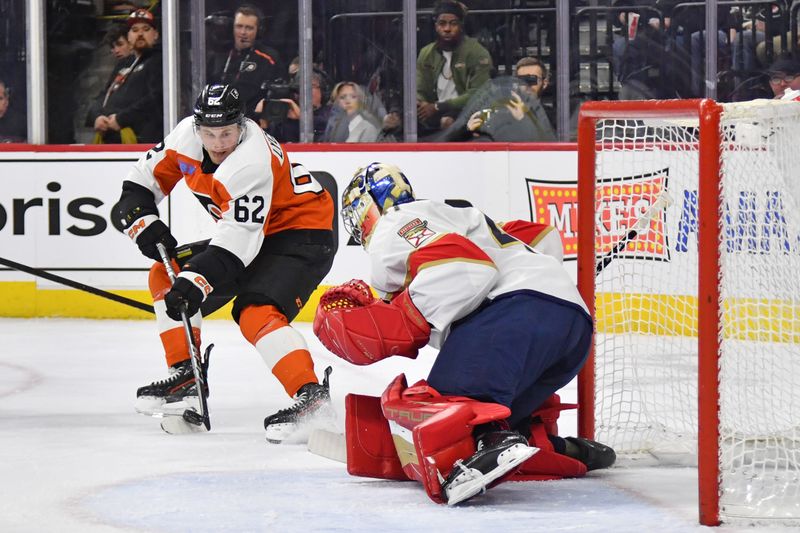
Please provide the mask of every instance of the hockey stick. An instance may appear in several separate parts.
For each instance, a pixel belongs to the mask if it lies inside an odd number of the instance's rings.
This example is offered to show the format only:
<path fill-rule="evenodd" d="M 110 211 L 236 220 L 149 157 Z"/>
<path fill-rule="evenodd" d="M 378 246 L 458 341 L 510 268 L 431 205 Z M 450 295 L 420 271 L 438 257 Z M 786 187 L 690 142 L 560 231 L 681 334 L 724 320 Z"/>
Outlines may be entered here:
<path fill-rule="evenodd" d="M 210 430 L 210 421 L 204 389 L 206 385 L 199 349 L 194 342 L 186 304 L 184 302 L 180 308 L 180 313 L 186 339 L 190 352 L 190 358 L 195 379 L 198 394 L 200 411 L 199 413 L 191 409 L 186 409 L 182 415 L 182 419 L 186 422 L 195 426 L 205 425 L 206 430 Z M 169 256 L 164 245 L 160 243 L 155 243 L 171 282 L 174 285 L 176 278 L 175 272 L 171 265 Z M 162 428 L 169 433 L 177 432 L 179 431 L 171 431 L 163 425 L 168 421 L 165 420 L 162 424 Z"/>
<path fill-rule="evenodd" d="M 106 291 L 36 268 L 25 265 L 0 257 L 0 264 L 19 271 L 39 277 L 73 288 L 120 303 L 154 314 L 153 306 L 119 295 Z"/>
<path fill-rule="evenodd" d="M 596 265 L 596 275 L 598 275 L 611 263 L 615 256 L 621 252 L 627 245 L 631 241 L 641 234 L 646 234 L 652 221 L 659 213 L 674 202 L 665 189 L 658 196 L 656 200 L 645 212 L 619 241 L 615 243 L 611 250 L 602 256 Z"/>

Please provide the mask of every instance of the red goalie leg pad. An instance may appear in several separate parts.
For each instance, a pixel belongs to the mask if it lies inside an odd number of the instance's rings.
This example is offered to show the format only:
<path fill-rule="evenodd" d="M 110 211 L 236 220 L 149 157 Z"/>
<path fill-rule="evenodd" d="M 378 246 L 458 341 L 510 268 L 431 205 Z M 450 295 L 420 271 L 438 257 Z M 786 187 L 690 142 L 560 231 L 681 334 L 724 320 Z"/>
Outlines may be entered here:
<path fill-rule="evenodd" d="M 532 419 L 530 431 L 529 445 L 540 448 L 539 452 L 525 462 L 510 480 L 514 481 L 547 480 L 561 479 L 567 477 L 583 477 L 587 471 L 586 466 L 578 460 L 556 452 L 547 435 L 558 435 L 557 421 L 562 410 L 578 408 L 576 404 L 562 404 L 558 394 L 553 394 L 531 415 Z"/>
<path fill-rule="evenodd" d="M 382 413 L 380 398 L 362 395 L 348 394 L 345 399 L 346 416 L 345 429 L 347 452 L 347 468 L 349 475 L 396 480 L 408 480 L 398 456 L 388 423 Z"/>
<path fill-rule="evenodd" d="M 405 375 L 400 375 L 388 386 L 381 399 L 383 412 L 389 424 L 397 452 L 404 471 L 408 477 L 422 483 L 429 497 L 437 503 L 444 503 L 441 488 L 441 480 L 449 474 L 456 460 L 469 458 L 475 451 L 475 444 L 472 434 L 473 426 L 490 421 L 506 419 L 510 414 L 510 410 L 502 405 L 479 402 L 466 397 L 443 396 L 422 381 L 407 389 Z"/>

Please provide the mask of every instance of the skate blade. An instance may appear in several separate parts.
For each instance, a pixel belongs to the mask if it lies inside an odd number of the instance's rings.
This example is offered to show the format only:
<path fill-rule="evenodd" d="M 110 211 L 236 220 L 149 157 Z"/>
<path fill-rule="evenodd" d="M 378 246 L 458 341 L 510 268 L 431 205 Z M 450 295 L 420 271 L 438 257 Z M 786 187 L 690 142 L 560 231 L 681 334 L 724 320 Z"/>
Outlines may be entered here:
<path fill-rule="evenodd" d="M 149 397 L 137 397 L 134 406 L 135 412 L 148 416 L 160 416 L 155 413 L 162 413 L 162 407 L 164 404 L 163 398 Z"/>
<path fill-rule="evenodd" d="M 187 422 L 183 416 L 177 416 L 169 415 L 164 417 L 160 425 L 162 430 L 169 434 L 173 435 L 188 434 L 193 433 L 206 432 L 207 430 L 203 424 L 197 425 L 193 423 Z"/>
<path fill-rule="evenodd" d="M 269 443 L 276 444 L 280 444 L 284 442 L 290 442 L 302 436 L 300 434 L 299 425 L 295 423 L 284 423 L 282 424 L 272 424 L 266 428 L 266 439 Z"/>
<path fill-rule="evenodd" d="M 528 446 L 521 444 L 513 446 L 503 453 L 500 458 L 503 462 L 496 468 L 490 472 L 484 475 L 478 475 L 456 486 L 446 490 L 447 505 L 450 506 L 463 502 L 484 492 L 487 486 L 497 479 L 501 477 L 537 453 L 539 448 Z"/>
<path fill-rule="evenodd" d="M 176 402 L 165 403 L 163 399 L 151 398 L 141 401 L 138 398 L 134 407 L 137 412 L 141 414 L 153 417 L 160 418 L 171 416 L 181 416 L 185 411 L 190 410 L 199 411 L 199 399 L 196 397 L 189 397 Z"/>
<path fill-rule="evenodd" d="M 294 423 L 289 422 L 280 424 L 272 424 L 266 428 L 266 440 L 273 444 L 303 444 L 308 442 L 314 431 L 321 430 L 336 432 L 336 415 L 334 411 L 329 405 L 322 408 L 311 416 L 306 417 Z"/>
<path fill-rule="evenodd" d="M 308 441 L 307 448 L 310 453 L 342 463 L 347 463 L 346 444 L 345 434 L 330 431 L 323 429 L 316 429 L 311 432 Z"/>

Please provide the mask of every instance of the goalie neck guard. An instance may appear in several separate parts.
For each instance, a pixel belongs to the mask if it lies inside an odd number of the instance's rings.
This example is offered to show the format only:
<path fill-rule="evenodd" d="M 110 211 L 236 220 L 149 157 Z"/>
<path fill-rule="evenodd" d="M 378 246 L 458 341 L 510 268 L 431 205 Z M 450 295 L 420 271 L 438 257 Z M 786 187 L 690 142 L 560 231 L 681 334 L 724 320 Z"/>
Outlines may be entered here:
<path fill-rule="evenodd" d="M 344 192 L 342 198 L 342 217 L 345 228 L 355 241 L 364 246 L 368 243 L 369 237 L 380 216 L 393 206 L 413 201 L 415 197 L 409 181 L 397 166 L 390 164 L 375 162 L 358 170 Z"/>

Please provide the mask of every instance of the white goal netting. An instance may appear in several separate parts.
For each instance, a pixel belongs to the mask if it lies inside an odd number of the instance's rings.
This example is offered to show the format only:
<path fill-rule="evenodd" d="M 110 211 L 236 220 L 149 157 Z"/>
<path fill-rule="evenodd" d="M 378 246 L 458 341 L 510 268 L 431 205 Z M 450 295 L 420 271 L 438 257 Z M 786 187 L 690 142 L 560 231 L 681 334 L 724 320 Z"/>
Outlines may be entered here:
<path fill-rule="evenodd" d="M 700 169 L 698 119 L 599 119 L 597 125 L 595 184 L 595 255 L 611 259 L 596 278 L 595 298 L 597 329 L 595 353 L 595 438 L 614 447 L 621 456 L 669 464 L 696 464 L 698 437 L 698 261 L 715 261 L 719 268 L 720 314 L 716 327 L 719 332 L 719 425 L 720 509 L 723 517 L 757 519 L 800 519 L 800 205 L 800 103 L 761 101 L 723 105 L 720 132 L 720 213 L 698 212 Z M 699 250 L 697 237 L 700 224 L 719 224 L 721 235 L 717 250 Z M 639 232 L 624 247 L 614 246 L 642 219 Z"/>

